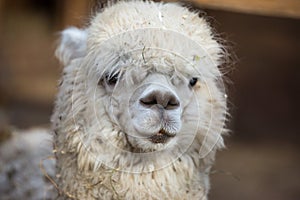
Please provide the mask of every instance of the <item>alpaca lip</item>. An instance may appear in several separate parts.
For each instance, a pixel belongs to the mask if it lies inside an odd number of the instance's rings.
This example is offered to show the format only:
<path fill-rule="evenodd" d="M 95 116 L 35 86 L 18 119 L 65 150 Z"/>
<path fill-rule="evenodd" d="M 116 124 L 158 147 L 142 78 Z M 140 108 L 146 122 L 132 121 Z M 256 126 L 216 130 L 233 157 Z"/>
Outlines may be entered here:
<path fill-rule="evenodd" d="M 173 137 L 175 136 L 171 134 L 163 129 L 162 129 L 157 133 L 155 134 L 150 137 L 149 138 L 151 142 L 156 143 L 165 143 L 167 142 L 169 138 Z"/>

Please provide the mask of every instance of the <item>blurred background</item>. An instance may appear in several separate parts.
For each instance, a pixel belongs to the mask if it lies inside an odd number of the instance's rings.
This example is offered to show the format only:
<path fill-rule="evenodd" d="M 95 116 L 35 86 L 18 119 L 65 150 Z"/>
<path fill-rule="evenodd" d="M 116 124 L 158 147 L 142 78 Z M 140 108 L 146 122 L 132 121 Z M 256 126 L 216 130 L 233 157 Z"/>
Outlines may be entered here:
<path fill-rule="evenodd" d="M 226 139 L 227 148 L 217 155 L 217 162 L 214 168 L 212 176 L 210 199 L 215 200 L 229 199 L 234 200 L 264 200 L 268 199 L 277 200 L 300 200 L 300 127 L 300 0 L 213 0 L 193 0 L 192 7 L 203 10 L 207 13 L 207 19 L 221 36 L 227 41 L 233 56 L 232 65 L 227 73 L 229 102 L 231 121 L 228 125 L 232 132 Z M 0 0 L 0 142 L 5 140 L 12 129 L 28 129 L 34 127 L 48 127 L 56 91 L 56 87 L 62 68 L 54 57 L 54 53 L 59 31 L 69 26 L 84 26 L 93 12 L 100 8 L 104 5 L 98 0 Z"/>

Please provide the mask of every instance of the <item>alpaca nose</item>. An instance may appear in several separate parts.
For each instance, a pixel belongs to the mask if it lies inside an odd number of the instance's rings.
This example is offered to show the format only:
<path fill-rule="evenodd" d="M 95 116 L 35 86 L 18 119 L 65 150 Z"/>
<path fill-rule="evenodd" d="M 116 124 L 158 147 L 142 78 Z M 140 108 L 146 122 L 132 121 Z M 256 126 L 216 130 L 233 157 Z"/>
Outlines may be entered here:
<path fill-rule="evenodd" d="M 149 108 L 155 105 L 159 105 L 163 107 L 164 109 L 168 110 L 172 110 L 178 108 L 180 105 L 180 103 L 178 99 L 172 92 L 166 91 L 160 91 L 154 90 L 156 91 L 151 91 L 151 92 L 140 99 L 140 102 L 142 106 Z"/>

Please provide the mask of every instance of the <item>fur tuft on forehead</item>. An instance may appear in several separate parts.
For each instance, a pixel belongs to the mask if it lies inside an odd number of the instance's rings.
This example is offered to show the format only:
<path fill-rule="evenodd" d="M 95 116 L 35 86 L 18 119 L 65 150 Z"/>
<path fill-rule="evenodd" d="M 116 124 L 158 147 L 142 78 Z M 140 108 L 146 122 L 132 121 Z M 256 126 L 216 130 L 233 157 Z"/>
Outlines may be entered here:
<path fill-rule="evenodd" d="M 121 68 L 124 68 L 121 70 L 128 70 L 131 68 L 146 68 L 164 74 L 169 74 L 175 71 L 190 76 L 197 76 L 201 75 L 207 77 L 219 77 L 217 64 L 209 54 L 200 46 L 192 40 L 183 35 L 173 31 L 168 30 L 152 29 L 147 28 L 123 33 L 104 41 L 95 50 L 90 52 L 83 62 L 86 63 L 85 65 L 103 72 L 115 71 Z"/>
<path fill-rule="evenodd" d="M 94 60 L 99 55 L 103 55 L 104 52 L 112 54 L 109 56 L 105 55 L 105 59 L 113 57 L 121 60 L 128 57 L 136 61 L 144 62 L 144 64 L 152 58 L 164 57 L 170 61 L 174 61 L 183 60 L 189 64 L 184 67 L 191 65 L 195 69 L 195 65 L 199 65 L 198 61 L 209 58 L 213 65 L 200 68 L 207 75 L 219 76 L 219 72 L 217 68 L 222 62 L 223 54 L 222 46 L 217 42 L 207 22 L 203 18 L 199 18 L 199 13 L 195 12 L 190 12 L 188 9 L 177 4 L 169 4 L 148 2 L 132 1 L 128 2 L 119 2 L 111 7 L 106 8 L 103 12 L 96 15 L 92 20 L 87 32 L 87 52 L 94 56 Z M 165 56 L 158 56 L 164 51 L 168 52 L 171 55 Z M 187 72 L 186 68 L 180 71 Z M 136 58 L 134 58 L 133 54 L 136 54 Z M 149 57 L 146 60 L 145 56 Z M 91 60 L 91 57 L 87 59 Z"/>

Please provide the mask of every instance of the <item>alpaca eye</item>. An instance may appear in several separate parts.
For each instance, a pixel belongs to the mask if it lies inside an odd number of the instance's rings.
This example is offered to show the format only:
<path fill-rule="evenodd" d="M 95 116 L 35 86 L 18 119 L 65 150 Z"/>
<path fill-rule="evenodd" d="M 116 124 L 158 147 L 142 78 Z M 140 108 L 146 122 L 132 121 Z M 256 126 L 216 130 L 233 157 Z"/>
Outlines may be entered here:
<path fill-rule="evenodd" d="M 190 79 L 189 84 L 192 88 L 195 84 L 196 86 L 196 84 L 198 80 L 198 78 L 192 77 L 194 78 Z"/>
<path fill-rule="evenodd" d="M 112 86 L 116 84 L 117 83 L 119 74 L 118 73 L 116 74 L 112 75 L 114 76 L 107 75 L 105 76 L 105 80 L 107 84 Z"/>

